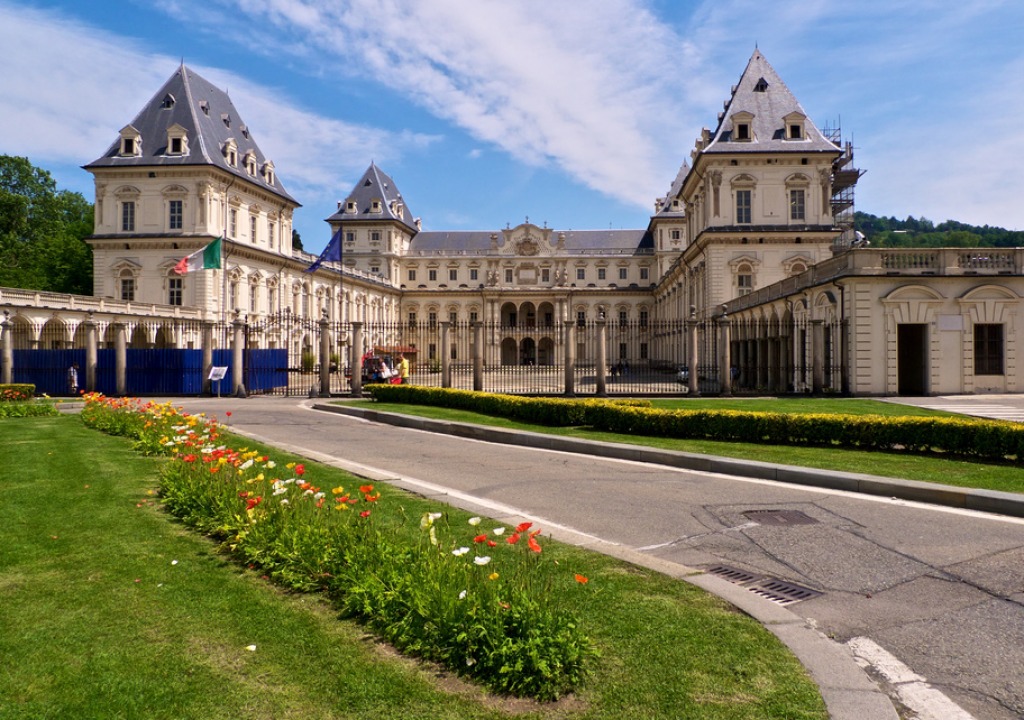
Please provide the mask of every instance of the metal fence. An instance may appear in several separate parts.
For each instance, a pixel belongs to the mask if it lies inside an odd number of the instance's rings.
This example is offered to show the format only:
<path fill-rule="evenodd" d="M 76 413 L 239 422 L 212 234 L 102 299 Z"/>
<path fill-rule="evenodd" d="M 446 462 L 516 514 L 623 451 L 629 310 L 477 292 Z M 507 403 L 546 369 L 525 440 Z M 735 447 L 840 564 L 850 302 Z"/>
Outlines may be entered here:
<path fill-rule="evenodd" d="M 535 395 L 671 396 L 687 394 L 690 374 L 696 372 L 698 392 L 711 395 L 720 393 L 727 378 L 734 394 L 844 392 L 843 328 L 840 324 L 802 320 L 733 322 L 727 327 L 719 321 L 684 322 L 586 321 L 543 324 L 509 324 L 466 322 L 359 323 L 338 322 L 315 321 L 285 313 L 253 322 L 205 323 L 193 320 L 140 320 L 97 324 L 96 389 L 114 395 L 117 344 L 124 345 L 127 395 L 189 395 L 215 389 L 204 378 L 203 347 L 209 346 L 213 366 L 226 368 L 227 375 L 219 385 L 229 393 L 234 386 L 234 349 L 237 336 L 241 338 L 243 383 L 247 393 L 318 396 L 322 390 L 321 361 L 326 347 L 330 393 L 350 394 L 353 372 L 363 376 L 363 359 L 379 358 L 394 368 L 401 353 L 410 361 L 413 384 L 493 392 Z M 85 368 L 85 333 L 49 323 L 42 327 L 18 326 L 14 335 L 14 381 L 34 383 L 40 393 L 67 394 L 67 368 L 74 363 Z M 79 387 L 85 387 L 84 372 L 80 371 Z"/>

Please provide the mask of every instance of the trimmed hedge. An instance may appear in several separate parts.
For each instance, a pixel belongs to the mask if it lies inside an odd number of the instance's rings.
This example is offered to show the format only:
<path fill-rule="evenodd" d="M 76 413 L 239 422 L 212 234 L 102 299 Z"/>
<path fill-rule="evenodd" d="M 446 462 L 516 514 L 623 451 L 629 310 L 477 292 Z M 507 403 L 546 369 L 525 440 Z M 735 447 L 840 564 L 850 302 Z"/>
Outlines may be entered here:
<path fill-rule="evenodd" d="M 617 400 L 550 398 L 528 397 L 409 385 L 373 385 L 369 389 L 374 399 L 378 401 L 436 406 L 470 411 L 552 427 L 567 427 L 593 424 L 590 415 L 595 407 L 609 405 L 642 407 L 651 408 L 650 402 L 645 400 Z"/>
<path fill-rule="evenodd" d="M 35 384 L 15 383 L 17 384 L 0 384 L 0 402 L 15 402 L 31 400 L 35 394 Z"/>
<path fill-rule="evenodd" d="M 466 410 L 550 426 L 588 426 L 601 431 L 632 435 L 769 444 L 852 447 L 865 450 L 886 451 L 900 450 L 949 454 L 986 460 L 1024 462 L 1024 425 L 1005 421 L 931 417 L 821 414 L 792 414 L 722 410 L 664 410 L 652 408 L 648 401 L 548 398 L 534 398 L 402 385 L 374 387 L 371 391 L 374 398 L 383 402 L 419 404 Z"/>

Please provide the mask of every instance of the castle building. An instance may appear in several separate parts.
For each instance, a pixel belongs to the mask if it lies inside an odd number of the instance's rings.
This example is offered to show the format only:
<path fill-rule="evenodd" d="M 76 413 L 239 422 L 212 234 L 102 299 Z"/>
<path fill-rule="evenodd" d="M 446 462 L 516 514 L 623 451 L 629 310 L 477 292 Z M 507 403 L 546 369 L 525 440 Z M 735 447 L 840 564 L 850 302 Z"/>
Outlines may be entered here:
<path fill-rule="evenodd" d="M 604 322 L 617 332 L 600 343 L 603 362 L 665 368 L 692 362 L 714 388 L 778 392 L 827 391 L 861 394 L 1021 391 L 1016 369 L 1024 279 L 1024 250 L 895 250 L 855 247 L 853 192 L 861 173 L 836 128 L 818 128 L 759 50 L 755 50 L 711 130 L 705 127 L 644 228 L 632 230 L 562 230 L 528 222 L 480 231 L 426 230 L 393 179 L 373 162 L 326 220 L 341 245 L 341 257 L 307 273 L 315 257 L 292 247 L 292 216 L 298 206 L 227 94 L 182 64 L 98 158 L 84 167 L 95 177 L 94 299 L 45 297 L 1 290 L 0 301 L 15 307 L 14 327 L 25 346 L 43 346 L 29 325 L 68 314 L 62 336 L 70 347 L 80 341 L 78 309 L 89 308 L 141 318 L 247 322 L 263 331 L 250 334 L 251 345 L 309 353 L 316 335 L 265 331 L 277 317 L 366 325 L 366 346 L 401 343 L 393 329 L 479 323 L 485 328 L 483 361 L 489 367 L 591 363 L 597 347 L 562 331 Z M 221 236 L 223 249 L 222 269 L 178 275 L 174 264 Z M 154 335 L 139 324 L 130 346 L 198 347 L 198 340 L 161 327 Z M 440 346 L 431 339 L 419 359 L 437 359 Z"/>

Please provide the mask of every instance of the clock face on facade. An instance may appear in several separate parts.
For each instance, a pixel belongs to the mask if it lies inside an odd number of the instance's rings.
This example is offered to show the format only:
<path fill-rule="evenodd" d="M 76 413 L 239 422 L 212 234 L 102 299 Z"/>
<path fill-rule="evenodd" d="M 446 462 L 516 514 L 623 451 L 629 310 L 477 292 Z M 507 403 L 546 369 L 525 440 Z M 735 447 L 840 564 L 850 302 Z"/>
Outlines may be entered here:
<path fill-rule="evenodd" d="M 539 250 L 537 243 L 533 240 L 529 238 L 526 238 L 519 241 L 516 246 L 518 254 L 526 256 L 532 256 L 537 254 Z"/>

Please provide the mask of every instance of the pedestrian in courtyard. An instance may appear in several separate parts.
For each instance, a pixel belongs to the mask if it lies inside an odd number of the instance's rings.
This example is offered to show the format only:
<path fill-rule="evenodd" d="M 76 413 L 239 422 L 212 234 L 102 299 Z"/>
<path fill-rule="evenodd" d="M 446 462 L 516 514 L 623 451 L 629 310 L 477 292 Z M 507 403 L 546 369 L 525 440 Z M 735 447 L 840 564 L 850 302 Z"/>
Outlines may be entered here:
<path fill-rule="evenodd" d="M 78 392 L 78 367 L 77 363 L 73 363 L 68 369 L 67 374 L 67 379 L 69 392 L 72 396 L 76 396 Z"/>
<path fill-rule="evenodd" d="M 397 368 L 398 375 L 400 379 L 400 384 L 409 384 L 409 375 L 410 367 L 409 362 L 405 357 L 403 353 L 399 353 L 397 357 L 398 361 Z"/>

